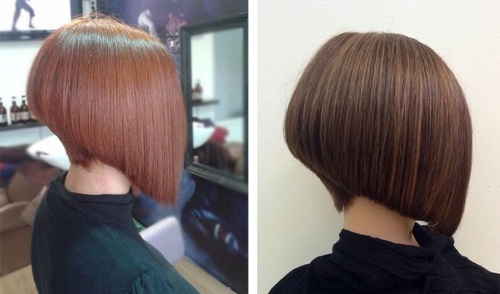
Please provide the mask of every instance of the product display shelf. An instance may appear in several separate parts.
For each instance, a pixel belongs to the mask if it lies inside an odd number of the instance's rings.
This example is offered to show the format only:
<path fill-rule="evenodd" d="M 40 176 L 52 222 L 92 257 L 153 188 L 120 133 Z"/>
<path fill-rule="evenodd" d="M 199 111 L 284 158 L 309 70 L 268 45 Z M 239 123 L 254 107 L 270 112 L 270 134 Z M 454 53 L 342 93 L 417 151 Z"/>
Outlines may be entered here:
<path fill-rule="evenodd" d="M 27 123 L 10 125 L 2 127 L 0 127 L 0 132 L 4 131 L 8 131 L 22 129 L 38 127 L 44 126 L 44 125 L 38 122 L 29 122 Z"/>

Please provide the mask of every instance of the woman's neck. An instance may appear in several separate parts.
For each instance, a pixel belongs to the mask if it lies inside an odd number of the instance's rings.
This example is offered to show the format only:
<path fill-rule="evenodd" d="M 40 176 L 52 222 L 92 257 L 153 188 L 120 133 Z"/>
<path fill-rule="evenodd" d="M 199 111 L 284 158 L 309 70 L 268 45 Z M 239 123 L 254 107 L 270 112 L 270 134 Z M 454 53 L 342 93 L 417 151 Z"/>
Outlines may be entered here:
<path fill-rule="evenodd" d="M 414 220 L 389 209 L 366 198 L 362 197 L 355 197 L 353 201 L 344 211 L 344 229 L 359 234 L 385 240 L 394 243 L 408 245 L 419 246 L 412 233 L 414 225 Z"/>
<path fill-rule="evenodd" d="M 125 194 L 129 192 L 131 184 L 130 180 L 121 172 L 115 168 L 99 162 L 95 162 L 88 167 L 84 167 L 80 165 L 71 165 L 69 170 L 66 176 L 64 185 L 68 191 L 75 193 L 90 195 L 115 194 L 117 195 L 121 194 Z"/>

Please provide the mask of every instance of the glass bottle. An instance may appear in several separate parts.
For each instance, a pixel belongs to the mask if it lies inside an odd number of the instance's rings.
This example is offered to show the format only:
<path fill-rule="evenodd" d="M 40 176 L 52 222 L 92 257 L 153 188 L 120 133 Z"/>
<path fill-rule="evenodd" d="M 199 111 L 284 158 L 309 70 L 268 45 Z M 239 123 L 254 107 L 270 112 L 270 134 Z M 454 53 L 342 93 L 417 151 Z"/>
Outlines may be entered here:
<path fill-rule="evenodd" d="M 31 122 L 35 122 L 39 121 L 37 119 L 31 110 L 30 108 L 29 110 L 29 114 L 30 118 L 29 121 Z M 25 97 L 27 96 L 23 96 L 23 98 Z M 29 109 L 29 104 L 28 107 Z"/>
<path fill-rule="evenodd" d="M 8 125 L 7 115 L 7 111 L 5 107 L 3 105 L 2 98 L 0 98 L 0 127 L 4 127 Z"/>
<path fill-rule="evenodd" d="M 201 85 L 200 80 L 198 79 L 195 85 L 194 90 L 195 91 L 197 95 L 196 96 L 197 99 L 202 100 L 203 98 L 203 94 L 202 96 L 203 89 Z"/>
<path fill-rule="evenodd" d="M 12 105 L 10 109 L 10 113 L 11 123 L 13 125 L 20 123 L 20 110 L 16 103 L 15 98 L 17 97 L 13 96 L 12 99 Z"/>
<path fill-rule="evenodd" d="M 23 123 L 28 123 L 30 120 L 30 114 L 28 106 L 26 103 L 25 96 L 22 96 L 23 99 L 20 108 L 20 121 Z"/>

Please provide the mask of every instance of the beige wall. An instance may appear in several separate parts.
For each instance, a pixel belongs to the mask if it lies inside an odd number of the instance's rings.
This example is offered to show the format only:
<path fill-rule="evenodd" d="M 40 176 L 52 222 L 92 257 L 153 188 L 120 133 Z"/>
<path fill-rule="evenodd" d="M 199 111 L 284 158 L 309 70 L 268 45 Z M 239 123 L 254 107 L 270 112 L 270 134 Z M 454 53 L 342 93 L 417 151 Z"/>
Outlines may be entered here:
<path fill-rule="evenodd" d="M 258 1 L 258 221 L 258 293 L 265 293 L 284 275 L 294 267 L 307 263 L 316 256 L 331 252 L 331 246 L 338 238 L 338 233 L 342 225 L 342 218 L 336 212 L 330 197 L 317 179 L 307 170 L 291 157 L 282 139 L 282 123 L 284 110 L 300 71 L 315 51 L 328 38 L 343 31 L 381 31 L 402 33 L 413 37 L 427 44 L 440 54 L 454 71 L 466 93 L 473 118 L 474 130 L 474 152 L 473 173 L 465 215 L 456 237 L 456 245 L 463 254 L 492 271 L 500 272 L 500 235 L 500 25 L 500 1 L 338 1 L 325 0 L 321 1 Z"/>

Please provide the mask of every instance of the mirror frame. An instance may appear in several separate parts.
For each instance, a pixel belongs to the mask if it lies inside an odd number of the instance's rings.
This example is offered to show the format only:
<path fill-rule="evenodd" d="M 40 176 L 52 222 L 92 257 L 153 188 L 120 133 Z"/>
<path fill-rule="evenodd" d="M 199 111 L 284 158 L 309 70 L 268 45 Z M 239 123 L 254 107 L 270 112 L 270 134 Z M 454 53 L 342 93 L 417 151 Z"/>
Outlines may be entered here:
<path fill-rule="evenodd" d="M 181 28 L 181 77 L 184 100 L 186 110 L 187 128 L 187 144 L 184 163 L 187 171 L 198 176 L 223 186 L 243 193 L 248 194 L 248 13 L 243 13 L 229 17 L 221 18 L 209 21 L 195 23 L 186 25 Z M 200 34 L 225 30 L 235 28 L 243 28 L 243 96 L 243 124 L 244 140 L 243 144 L 244 170 L 242 177 L 239 177 L 215 168 L 209 166 L 194 162 L 193 141 L 192 110 L 192 95 L 191 90 L 192 86 L 191 65 L 191 36 Z"/>

